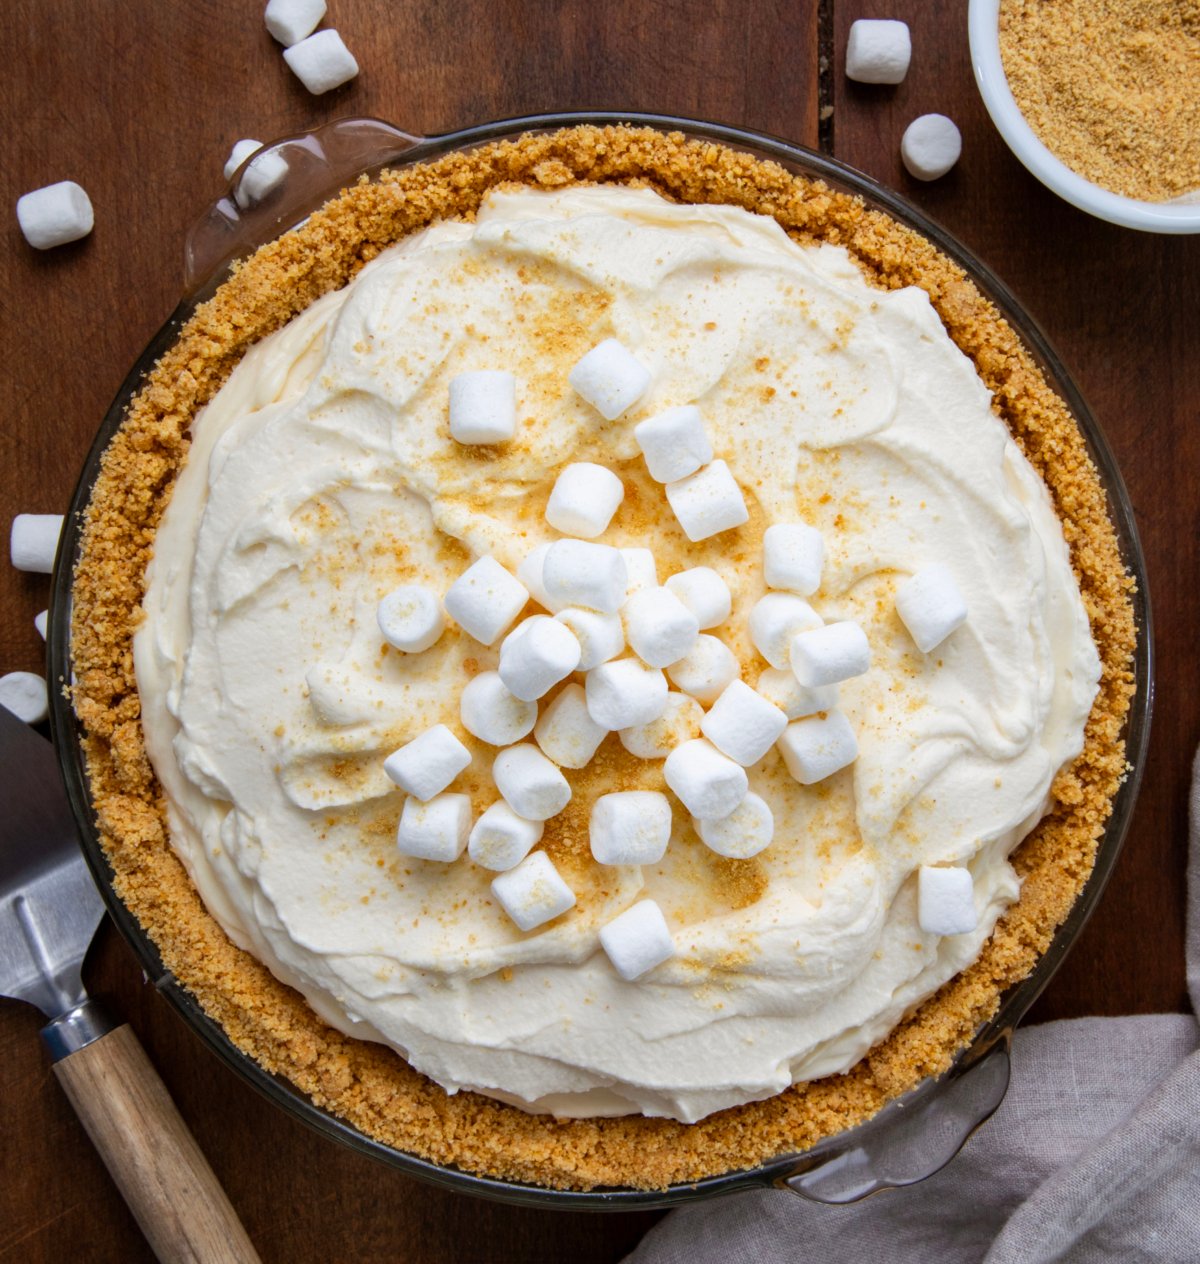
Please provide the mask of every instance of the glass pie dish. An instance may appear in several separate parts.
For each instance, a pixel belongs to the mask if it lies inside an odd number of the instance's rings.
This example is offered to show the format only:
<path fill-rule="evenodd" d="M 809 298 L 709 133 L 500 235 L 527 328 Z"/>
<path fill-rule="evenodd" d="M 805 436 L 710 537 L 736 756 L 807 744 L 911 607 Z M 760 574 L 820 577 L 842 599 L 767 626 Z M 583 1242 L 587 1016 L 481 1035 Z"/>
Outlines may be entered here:
<path fill-rule="evenodd" d="M 68 791 L 83 834 L 85 853 L 117 924 L 140 957 L 147 974 L 204 1040 L 230 1065 L 278 1104 L 327 1135 L 423 1178 L 482 1196 L 557 1207 L 604 1208 L 663 1206 L 738 1189 L 777 1184 L 818 1201 L 842 1204 L 885 1187 L 909 1184 L 939 1170 L 1001 1102 L 1009 1076 L 1008 1047 L 1012 1029 L 1046 983 L 1085 922 L 1111 871 L 1132 811 L 1145 755 L 1151 698 L 1151 638 L 1144 569 L 1129 501 L 1104 439 L 1075 388 L 1041 335 L 1001 284 L 944 233 L 886 190 L 830 159 L 772 139 L 729 128 L 661 116 L 592 114 L 531 117 L 486 125 L 435 138 L 415 138 L 376 120 L 345 120 L 275 144 L 244 163 L 228 193 L 199 221 L 187 240 L 184 300 L 133 368 L 105 419 L 80 477 L 60 547 L 50 631 L 51 676 L 69 680 L 73 571 L 79 556 L 82 515 L 90 503 L 104 454 L 149 371 L 176 340 L 186 320 L 228 276 L 231 265 L 300 223 L 337 190 L 356 178 L 479 148 L 492 142 L 576 126 L 629 123 L 724 146 L 854 196 L 923 238 L 961 268 L 1008 322 L 1074 417 L 1099 475 L 1125 570 L 1136 585 L 1131 597 L 1138 636 L 1133 668 L 1135 690 L 1123 740 L 1130 770 L 1116 793 L 1090 878 L 1049 948 L 945 1071 L 892 1100 L 867 1122 L 829 1137 L 801 1153 L 778 1156 L 762 1166 L 656 1190 L 626 1188 L 558 1189 L 476 1175 L 388 1146 L 315 1104 L 289 1081 L 270 1074 L 238 1047 L 165 966 L 154 942 L 116 892 L 112 868 L 101 844 L 84 753 L 84 731 L 70 703 L 56 695 L 53 724 Z"/>

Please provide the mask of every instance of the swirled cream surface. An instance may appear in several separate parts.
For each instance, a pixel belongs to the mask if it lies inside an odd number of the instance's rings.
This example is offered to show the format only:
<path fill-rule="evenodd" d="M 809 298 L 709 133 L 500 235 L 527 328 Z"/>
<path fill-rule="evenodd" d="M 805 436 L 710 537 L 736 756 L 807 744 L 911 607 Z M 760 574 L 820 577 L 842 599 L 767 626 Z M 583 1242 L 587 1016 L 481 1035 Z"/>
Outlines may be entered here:
<path fill-rule="evenodd" d="M 1019 887 L 1006 856 L 1046 810 L 1052 777 L 1079 752 L 1100 669 L 1064 540 L 1045 489 L 990 408 L 989 392 L 946 334 L 922 290 L 875 291 L 839 248 L 797 246 L 772 221 L 726 206 L 673 206 L 649 191 L 605 188 L 494 193 L 473 223 L 443 222 L 378 255 L 345 289 L 327 296 L 250 352 L 194 423 L 194 443 L 158 533 L 135 655 L 148 749 L 167 796 L 173 843 L 219 924 L 341 1031 L 388 1044 L 451 1092 L 464 1087 L 559 1115 L 652 1114 L 691 1120 L 851 1066 L 912 1008 L 970 962 Z M 854 766 L 811 788 L 793 782 L 774 749 L 748 775 L 775 814 L 775 843 L 751 861 L 724 861 L 701 844 L 679 804 L 665 860 L 646 867 L 600 867 L 588 852 L 588 813 L 601 792 L 664 788 L 661 762 L 634 759 L 611 734 L 587 769 L 568 771 L 573 802 L 546 825 L 543 844 L 579 899 L 570 913 L 523 935 L 490 896 L 491 875 L 464 858 L 448 865 L 403 858 L 394 846 L 403 795 L 382 774 L 384 756 L 434 723 L 446 722 L 473 750 L 473 764 L 450 788 L 470 793 L 476 813 L 498 798 L 489 774 L 495 750 L 467 736 L 457 713 L 461 686 L 498 657 L 452 626 L 431 650 L 406 656 L 383 645 L 374 614 L 380 597 L 403 581 L 445 590 L 475 556 L 489 552 L 512 571 L 535 545 L 557 537 L 542 515 L 558 469 L 580 459 L 606 464 L 624 480 L 626 497 L 602 542 L 653 549 L 660 580 L 688 565 L 713 565 L 734 590 L 734 614 L 720 629 L 751 685 L 764 667 L 747 638 L 747 611 L 763 591 L 760 535 L 772 522 L 807 521 L 823 531 L 827 560 L 815 606 L 826 619 L 856 619 L 871 640 L 872 670 L 840 687 L 861 751 Z M 646 415 L 689 401 L 700 406 L 715 448 L 740 482 L 752 515 L 744 527 L 689 545 L 638 454 L 632 427 Z M 447 383 L 458 371 L 507 368 L 518 378 L 518 437 L 498 447 L 463 448 L 448 436 Z M 627 416 L 607 423 L 568 387 L 567 372 L 591 346 L 615 335 L 655 372 L 650 392 Z M 969 605 L 969 620 L 929 656 L 919 653 L 893 610 L 897 584 L 933 560 L 949 565 Z M 621 981 L 598 946 L 598 928 L 646 895 L 662 906 L 680 954 L 633 983 Z M 980 917 L 976 933 L 942 938 L 920 932 L 915 906 L 919 865 L 969 865 Z"/>

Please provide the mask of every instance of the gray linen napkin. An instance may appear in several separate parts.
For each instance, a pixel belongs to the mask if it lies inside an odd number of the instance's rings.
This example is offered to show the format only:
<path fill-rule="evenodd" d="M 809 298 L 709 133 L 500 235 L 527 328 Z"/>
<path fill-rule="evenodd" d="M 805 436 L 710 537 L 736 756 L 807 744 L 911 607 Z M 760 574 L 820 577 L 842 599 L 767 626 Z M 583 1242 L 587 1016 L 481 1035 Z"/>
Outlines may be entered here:
<path fill-rule="evenodd" d="M 1065 1020 L 1019 1031 L 1015 1039 L 1012 1084 L 1003 1105 L 946 1170 L 922 1183 L 843 1208 L 812 1205 L 787 1192 L 760 1191 L 681 1208 L 654 1226 L 627 1264 L 760 1264 L 782 1261 L 972 1264 L 1027 1264 L 1159 1261 L 1180 1264 L 1200 1262 L 1200 1027 L 1190 1014 Z M 1200 1013 L 1200 752 L 1193 767 L 1187 934 L 1188 982 L 1193 1008 Z"/>

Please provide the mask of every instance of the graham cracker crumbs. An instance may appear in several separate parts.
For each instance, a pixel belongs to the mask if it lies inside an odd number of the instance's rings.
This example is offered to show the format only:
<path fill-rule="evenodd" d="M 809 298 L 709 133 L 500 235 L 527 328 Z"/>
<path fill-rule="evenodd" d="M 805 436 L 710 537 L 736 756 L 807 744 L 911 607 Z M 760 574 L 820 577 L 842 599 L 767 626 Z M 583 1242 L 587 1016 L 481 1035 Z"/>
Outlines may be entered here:
<path fill-rule="evenodd" d="M 369 1136 L 427 1160 L 494 1177 L 568 1189 L 620 1186 L 652 1189 L 758 1165 L 859 1124 L 926 1076 L 941 1072 L 997 1008 L 1003 991 L 1028 973 L 1081 892 L 1126 765 L 1122 726 L 1133 690 L 1132 657 L 1136 636 L 1129 590 L 1099 479 L 1071 416 L 1010 328 L 958 267 L 921 237 L 852 197 L 722 146 L 647 129 L 581 127 L 501 142 L 361 181 L 244 263 L 184 327 L 177 342 L 152 371 L 105 455 L 86 516 L 73 613 L 75 691 L 100 831 L 119 894 L 158 946 L 164 963 L 243 1052 Z M 773 1098 L 722 1112 L 692 1125 L 640 1117 L 558 1121 L 466 1092 L 451 1097 L 384 1046 L 350 1039 L 322 1023 L 301 998 L 229 941 L 206 910 L 168 842 L 163 798 L 143 749 L 131 648 L 154 532 L 186 454 L 188 423 L 250 346 L 352 276 L 384 247 L 439 218 L 472 216 L 486 192 L 504 183 L 606 182 L 648 185 L 674 201 L 734 204 L 773 217 L 798 241 L 840 243 L 880 289 L 918 284 L 928 292 L 950 334 L 994 393 L 998 412 L 1045 481 L 1060 515 L 1102 662 L 1102 679 L 1080 757 L 1056 781 L 1057 806 L 1014 854 L 1024 889 L 974 963 L 918 1009 L 847 1074 L 793 1087 Z M 579 847 L 580 823 L 567 818 L 550 846 L 567 860 Z M 595 773 L 622 782 L 628 769 L 615 748 Z M 733 863 L 738 891 L 752 899 L 757 869 Z"/>
<path fill-rule="evenodd" d="M 1016 103 L 1038 137 L 1058 158 L 1079 175 L 1118 194 L 1147 201 L 1164 201 L 1200 188 L 1200 2 L 1196 0 L 1003 0 L 1000 11 L 1000 47 L 1005 72 Z"/>

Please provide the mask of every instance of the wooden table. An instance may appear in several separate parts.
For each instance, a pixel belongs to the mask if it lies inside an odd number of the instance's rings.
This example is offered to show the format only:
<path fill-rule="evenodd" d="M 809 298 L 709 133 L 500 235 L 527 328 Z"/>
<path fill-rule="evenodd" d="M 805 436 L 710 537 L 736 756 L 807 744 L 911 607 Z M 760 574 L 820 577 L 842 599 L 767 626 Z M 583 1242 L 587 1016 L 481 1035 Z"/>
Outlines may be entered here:
<path fill-rule="evenodd" d="M 179 297 L 183 232 L 222 187 L 221 166 L 234 139 L 269 139 L 345 115 L 375 115 L 425 134 L 512 114 L 593 107 L 673 112 L 762 130 L 831 152 L 897 189 L 957 235 L 1007 282 L 1042 325 L 1093 406 L 1115 449 L 1139 515 L 1156 612 L 1159 693 L 1150 762 L 1133 828 L 1111 886 L 1092 923 L 1032 1016 L 1037 1019 L 1184 1009 L 1183 898 L 1186 768 L 1200 733 L 1196 636 L 1200 615 L 1196 506 L 1200 497 L 1200 239 L 1153 237 L 1106 226 L 1060 203 L 1020 167 L 989 124 L 970 75 L 963 0 L 713 0 L 703 7 L 670 0 L 407 0 L 330 0 L 330 16 L 363 66 L 357 81 L 324 97 L 310 97 L 287 70 L 253 0 L 60 0 L 10 0 L 0 30 L 6 160 L 0 167 L 4 207 L 30 188 L 72 177 L 89 188 L 98 226 L 89 240 L 43 255 L 26 248 L 10 209 L 3 224 L 0 524 L 18 512 L 62 512 L 94 429 L 127 370 Z M 223 1068 L 145 983 L 130 952 L 107 925 L 96 940 L 86 974 L 93 992 L 131 1020 L 267 1261 L 617 1261 L 655 1220 L 655 1213 L 595 1216 L 512 1209 L 443 1193 L 347 1152 L 291 1121 Z M 28 1007 L 1 1003 L 0 1016 L 0 1261 L 145 1260 L 150 1254 L 54 1082 L 36 1038 L 40 1018 Z M 906 82 L 896 89 L 853 85 L 842 74 L 848 26 L 859 16 L 899 16 L 911 24 L 915 56 Z M 41 669 L 42 647 L 31 619 L 47 603 L 48 581 L 0 566 L 0 670 Z M 898 140 L 909 119 L 931 110 L 951 114 L 964 132 L 964 158 L 950 176 L 930 185 L 910 180 L 898 162 Z"/>

